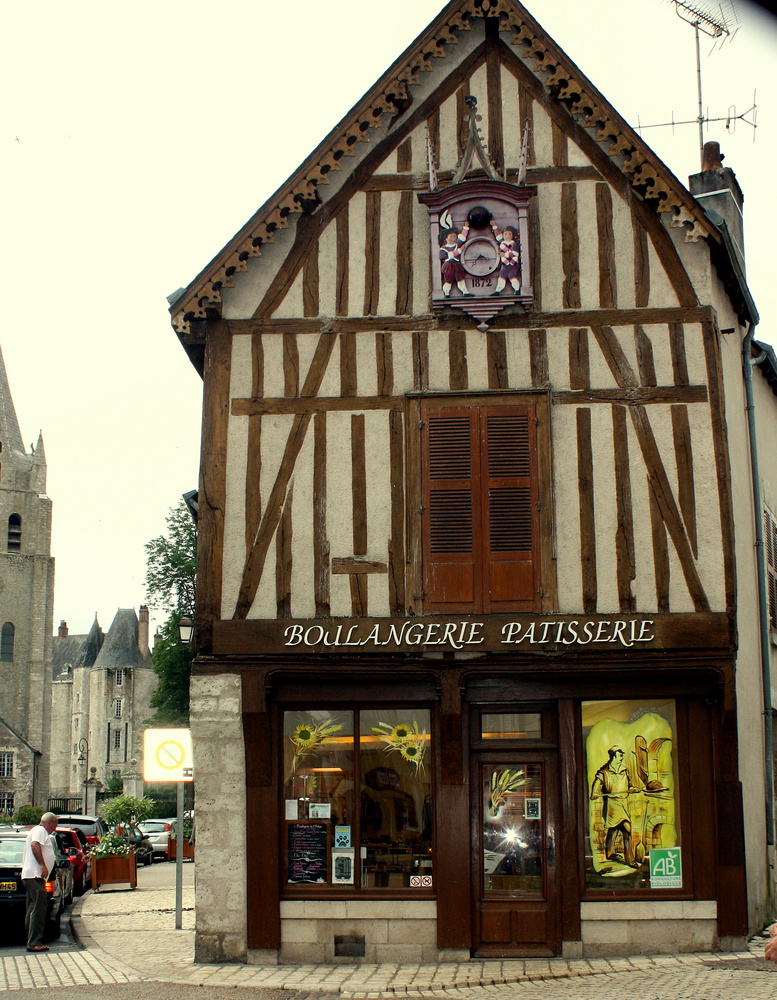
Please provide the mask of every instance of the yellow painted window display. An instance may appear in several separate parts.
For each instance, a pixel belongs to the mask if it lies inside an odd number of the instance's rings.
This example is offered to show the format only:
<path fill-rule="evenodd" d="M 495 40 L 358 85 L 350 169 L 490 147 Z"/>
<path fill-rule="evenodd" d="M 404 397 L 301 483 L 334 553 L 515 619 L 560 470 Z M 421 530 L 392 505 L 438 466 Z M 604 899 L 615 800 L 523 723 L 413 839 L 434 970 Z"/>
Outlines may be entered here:
<path fill-rule="evenodd" d="M 675 707 L 673 700 L 653 699 L 649 701 L 634 700 L 585 702 L 581 707 L 585 750 L 588 821 L 586 835 L 586 880 L 589 888 L 650 889 L 649 858 L 651 850 L 680 846 Z"/>

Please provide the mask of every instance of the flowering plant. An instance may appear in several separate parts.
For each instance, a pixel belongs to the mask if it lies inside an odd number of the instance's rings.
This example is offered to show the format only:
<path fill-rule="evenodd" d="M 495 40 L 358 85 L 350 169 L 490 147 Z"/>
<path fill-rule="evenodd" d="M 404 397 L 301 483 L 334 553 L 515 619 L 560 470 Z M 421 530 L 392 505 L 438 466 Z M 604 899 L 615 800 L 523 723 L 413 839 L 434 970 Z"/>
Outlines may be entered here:
<path fill-rule="evenodd" d="M 292 774 L 296 771 L 299 764 L 306 756 L 317 751 L 322 745 L 332 741 L 331 736 L 336 732 L 342 730 L 343 726 L 336 723 L 334 719 L 330 718 L 315 726 L 308 723 L 303 723 L 297 726 L 289 738 L 294 748 L 294 754 L 292 760 Z"/>
<path fill-rule="evenodd" d="M 373 732 L 377 734 L 386 745 L 386 752 L 398 751 L 403 759 L 420 771 L 423 770 L 426 747 L 427 733 L 419 729 L 417 721 L 413 720 L 412 724 L 400 723 L 394 725 L 384 722 L 379 722 L 377 727 L 371 727 Z"/>
<path fill-rule="evenodd" d="M 97 858 L 108 856 L 128 856 L 130 848 L 128 843 L 124 836 L 116 833 L 110 833 L 103 836 L 97 845 L 93 848 L 92 855 Z"/>

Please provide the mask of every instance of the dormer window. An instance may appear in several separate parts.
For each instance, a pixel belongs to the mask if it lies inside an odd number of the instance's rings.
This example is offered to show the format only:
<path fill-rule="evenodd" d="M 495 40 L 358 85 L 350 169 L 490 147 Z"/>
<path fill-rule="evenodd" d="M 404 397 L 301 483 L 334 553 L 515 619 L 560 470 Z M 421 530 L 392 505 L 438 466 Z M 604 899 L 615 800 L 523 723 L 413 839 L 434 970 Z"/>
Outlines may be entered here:
<path fill-rule="evenodd" d="M 8 520 L 7 551 L 12 552 L 17 552 L 21 550 L 22 520 L 20 514 L 11 514 Z"/>

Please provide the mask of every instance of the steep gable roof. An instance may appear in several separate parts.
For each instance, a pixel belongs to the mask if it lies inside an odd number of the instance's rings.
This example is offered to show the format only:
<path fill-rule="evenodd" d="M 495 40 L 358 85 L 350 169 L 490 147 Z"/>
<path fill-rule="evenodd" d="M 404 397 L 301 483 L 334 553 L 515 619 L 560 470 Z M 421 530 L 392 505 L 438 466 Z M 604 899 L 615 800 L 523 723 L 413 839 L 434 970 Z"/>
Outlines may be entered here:
<path fill-rule="evenodd" d="M 2 353 L 0 348 L 0 442 L 13 449 L 24 454 L 25 450 L 11 393 L 8 378 Z"/>
<path fill-rule="evenodd" d="M 118 609 L 97 657 L 94 663 L 95 668 L 137 667 L 150 666 L 149 660 L 141 651 L 138 644 L 139 640 L 139 634 L 138 619 L 134 609 Z"/>
<path fill-rule="evenodd" d="M 694 241 L 703 236 L 718 242 L 719 236 L 694 198 L 517 0 L 453 0 L 331 132 L 292 176 L 269 198 L 241 230 L 171 303 L 172 322 L 185 344 L 191 320 L 204 319 L 220 310 L 221 288 L 233 286 L 235 273 L 246 270 L 248 259 L 262 255 L 262 248 L 275 241 L 277 231 L 289 227 L 295 215 L 314 214 L 327 199 L 322 187 L 328 184 L 333 171 L 343 170 L 343 157 L 357 155 L 357 143 L 370 143 L 370 129 L 380 128 L 384 139 L 391 135 L 414 109 L 414 90 L 424 82 L 424 74 L 433 72 L 477 18 L 499 19 L 500 35 L 536 76 L 549 100 L 558 103 L 589 134 L 623 174 L 633 189 L 658 213 L 665 214 L 671 226 L 686 228 L 686 239 Z"/>

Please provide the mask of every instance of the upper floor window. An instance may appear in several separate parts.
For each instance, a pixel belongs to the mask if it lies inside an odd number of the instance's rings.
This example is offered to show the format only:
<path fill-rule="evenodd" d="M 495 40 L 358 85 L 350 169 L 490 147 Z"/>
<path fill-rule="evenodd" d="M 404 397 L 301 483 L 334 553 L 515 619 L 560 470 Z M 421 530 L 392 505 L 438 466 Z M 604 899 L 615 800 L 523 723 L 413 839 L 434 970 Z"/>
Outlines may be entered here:
<path fill-rule="evenodd" d="M 770 623 L 772 630 L 777 630 L 777 521 L 769 511 L 764 511 L 764 526 L 765 532 L 769 611 Z"/>
<path fill-rule="evenodd" d="M 12 662 L 14 657 L 15 633 L 15 627 L 11 622 L 5 622 L 0 631 L 0 661 L 5 662 Z"/>
<path fill-rule="evenodd" d="M 115 683 L 117 686 L 121 686 L 123 682 L 123 670 L 118 668 L 115 672 Z"/>
<path fill-rule="evenodd" d="M 445 406 L 442 400 L 425 401 L 422 412 L 424 607 L 426 611 L 490 613 L 540 610 L 540 544 L 536 406 L 532 405 L 493 405 Z"/>
<path fill-rule="evenodd" d="M 21 550 L 22 525 L 22 520 L 20 514 L 11 514 L 8 520 L 7 549 L 10 552 Z"/>
<path fill-rule="evenodd" d="M 114 704 L 114 718 L 121 718 L 122 714 L 122 699 L 115 699 Z"/>
<path fill-rule="evenodd" d="M 13 752 L 0 752 L 0 778 L 13 778 L 13 764 L 14 756 Z"/>
<path fill-rule="evenodd" d="M 121 730 L 117 729 L 113 733 L 113 748 L 117 750 L 121 749 Z"/>

